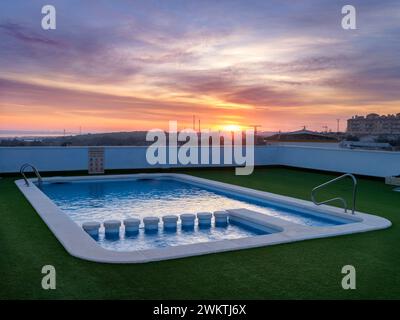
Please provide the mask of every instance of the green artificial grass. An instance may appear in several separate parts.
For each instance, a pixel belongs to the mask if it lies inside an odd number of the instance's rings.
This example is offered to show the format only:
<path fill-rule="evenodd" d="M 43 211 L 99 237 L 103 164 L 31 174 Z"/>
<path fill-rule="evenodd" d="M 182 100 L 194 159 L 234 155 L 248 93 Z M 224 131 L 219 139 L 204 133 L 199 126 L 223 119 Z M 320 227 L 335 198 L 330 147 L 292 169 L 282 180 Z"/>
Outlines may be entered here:
<path fill-rule="evenodd" d="M 16 178 L 8 177 L 0 180 L 0 299 L 279 299 L 400 299 L 400 193 L 393 192 L 391 187 L 378 180 L 359 178 L 358 210 L 382 216 L 392 221 L 392 227 L 384 230 L 273 246 L 137 265 L 117 265 L 94 263 L 74 258 L 68 254 L 13 183 Z M 219 170 L 192 170 L 187 173 L 202 177 L 309 200 L 311 188 L 331 178 L 330 174 L 283 168 L 259 168 L 250 176 L 235 176 L 233 169 Z M 57 273 L 57 290 L 46 290 L 41 289 L 41 267 L 46 264 L 55 265 Z M 343 290 L 341 286 L 341 267 L 347 264 L 355 265 L 357 273 L 357 290 Z M 329 189 L 321 198 L 338 193 L 349 194 L 351 189 L 350 181 L 343 181 Z"/>

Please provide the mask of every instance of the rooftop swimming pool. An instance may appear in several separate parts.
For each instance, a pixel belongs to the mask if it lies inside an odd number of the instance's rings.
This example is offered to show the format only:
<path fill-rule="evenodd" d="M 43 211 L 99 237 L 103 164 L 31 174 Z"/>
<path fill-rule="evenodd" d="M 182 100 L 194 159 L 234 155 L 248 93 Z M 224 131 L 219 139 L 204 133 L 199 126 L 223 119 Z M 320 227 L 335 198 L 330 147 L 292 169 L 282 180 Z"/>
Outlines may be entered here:
<path fill-rule="evenodd" d="M 147 216 L 163 216 L 172 214 L 193 213 L 204 211 L 212 212 L 222 210 L 244 208 L 303 225 L 314 226 L 329 226 L 352 222 L 351 221 L 333 217 L 317 215 L 311 211 L 285 207 L 265 200 L 248 197 L 223 190 L 179 180 L 169 179 L 139 179 L 124 181 L 92 181 L 45 183 L 41 186 L 41 190 L 73 220 L 80 224 L 86 221 L 96 220 L 101 221 L 111 218 L 121 220 L 132 217 L 143 218 Z"/>
<path fill-rule="evenodd" d="M 161 217 L 173 214 L 196 213 L 201 211 L 210 212 L 229 209 L 244 208 L 304 225 L 315 226 L 326 226 L 337 225 L 349 222 L 344 220 L 317 216 L 309 212 L 286 208 L 264 201 L 252 199 L 204 186 L 172 179 L 153 179 L 147 178 L 124 181 L 93 181 L 45 183 L 40 186 L 41 190 L 74 221 L 80 225 L 88 221 L 97 221 L 101 222 L 111 219 L 122 220 L 134 217 L 141 219 L 150 216 L 156 216 Z M 165 231 L 161 226 L 157 233 L 146 233 L 142 226 L 137 234 L 127 235 L 121 230 L 119 237 L 106 237 L 103 227 L 96 239 L 102 247 L 113 250 L 124 251 L 138 250 L 228 239 L 236 239 L 269 233 L 261 228 L 254 228 L 238 223 L 218 227 L 213 222 L 209 228 L 199 228 L 197 224 L 193 230 L 184 230 L 177 228 L 175 232 Z"/>
<path fill-rule="evenodd" d="M 61 177 L 44 178 L 42 185 L 36 185 L 33 178 L 28 186 L 21 180 L 15 181 L 17 185 L 68 252 L 77 257 L 98 262 L 119 263 L 137 263 L 248 248 L 329 236 L 380 229 L 390 226 L 390 221 L 379 217 L 361 213 L 354 215 L 343 213 L 343 209 L 324 206 L 318 207 L 310 202 L 182 174 L 164 173 L 162 174 L 140 174 L 105 176 Z M 209 224 L 202 225 L 200 217 L 192 221 L 192 227 L 188 229 L 184 224 L 182 214 L 195 214 L 201 212 L 209 216 Z M 97 222 L 95 237 L 87 228 L 87 222 Z M 131 234 L 126 219 L 137 222 L 135 233 Z M 168 229 L 166 216 L 174 215 L 174 229 Z M 217 223 L 217 211 L 225 217 L 226 224 Z M 158 220 L 150 233 L 149 220 Z M 214 213 L 212 220 L 207 213 Z M 115 233 L 110 237 L 111 227 Z"/>

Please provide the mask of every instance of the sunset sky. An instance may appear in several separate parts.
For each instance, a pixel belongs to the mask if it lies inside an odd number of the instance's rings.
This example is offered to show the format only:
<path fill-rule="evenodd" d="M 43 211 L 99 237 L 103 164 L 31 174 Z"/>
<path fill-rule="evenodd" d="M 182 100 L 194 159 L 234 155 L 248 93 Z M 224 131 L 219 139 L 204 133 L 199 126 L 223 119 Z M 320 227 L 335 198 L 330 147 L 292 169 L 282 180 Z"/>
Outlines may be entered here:
<path fill-rule="evenodd" d="M 302 1 L 232 0 L 221 1 L 195 0 L 125 1 L 63 0 L 0 1 L 0 130 L 57 130 L 78 131 L 80 126 L 84 132 L 127 131 L 157 128 L 167 128 L 168 120 L 177 120 L 180 127 L 191 126 L 193 114 L 202 120 L 202 127 L 216 128 L 228 125 L 262 125 L 262 130 L 296 130 L 305 124 L 309 129 L 320 130 L 325 125 L 336 131 L 336 118 L 342 119 L 341 126 L 345 130 L 345 120 L 355 114 L 364 115 L 371 112 L 400 113 L 400 0 L 375 1 L 365 0 L 356 1 L 306 0 Z M 343 30 L 341 26 L 341 7 L 346 4 L 353 4 L 357 10 L 357 30 Z M 41 7 L 46 4 L 53 4 L 57 11 L 57 30 L 43 30 L 41 26 Z"/>

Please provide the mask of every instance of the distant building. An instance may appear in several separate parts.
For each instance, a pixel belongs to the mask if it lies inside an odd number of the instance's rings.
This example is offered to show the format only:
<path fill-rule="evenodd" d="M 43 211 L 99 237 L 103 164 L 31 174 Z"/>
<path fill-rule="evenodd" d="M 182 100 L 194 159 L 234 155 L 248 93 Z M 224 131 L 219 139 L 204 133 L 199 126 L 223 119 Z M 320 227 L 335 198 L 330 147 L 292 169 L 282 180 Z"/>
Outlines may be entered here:
<path fill-rule="evenodd" d="M 373 113 L 366 116 L 357 116 L 357 115 L 353 117 L 347 121 L 347 133 L 353 135 L 373 135 L 400 134 L 400 113 L 393 115 L 380 115 Z"/>
<path fill-rule="evenodd" d="M 308 130 L 304 129 L 296 131 L 291 132 L 279 133 L 266 138 L 267 141 L 273 141 L 296 142 L 330 142 L 335 143 L 333 142 L 338 142 L 338 139 L 334 136 L 327 134 L 320 133 Z"/>

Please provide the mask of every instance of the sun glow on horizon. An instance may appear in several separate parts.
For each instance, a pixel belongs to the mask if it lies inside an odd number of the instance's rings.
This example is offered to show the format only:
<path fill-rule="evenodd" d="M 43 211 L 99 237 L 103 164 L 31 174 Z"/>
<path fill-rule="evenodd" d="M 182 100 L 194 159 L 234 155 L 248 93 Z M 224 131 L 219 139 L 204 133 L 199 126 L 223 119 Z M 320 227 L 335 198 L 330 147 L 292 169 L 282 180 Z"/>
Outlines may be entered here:
<path fill-rule="evenodd" d="M 221 127 L 222 131 L 228 131 L 233 132 L 242 131 L 245 129 L 241 126 L 236 124 L 231 124 L 227 125 L 224 125 Z"/>

